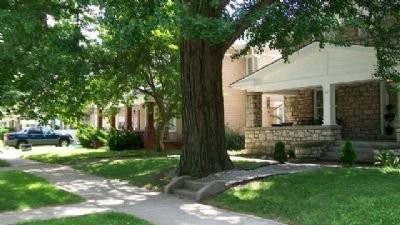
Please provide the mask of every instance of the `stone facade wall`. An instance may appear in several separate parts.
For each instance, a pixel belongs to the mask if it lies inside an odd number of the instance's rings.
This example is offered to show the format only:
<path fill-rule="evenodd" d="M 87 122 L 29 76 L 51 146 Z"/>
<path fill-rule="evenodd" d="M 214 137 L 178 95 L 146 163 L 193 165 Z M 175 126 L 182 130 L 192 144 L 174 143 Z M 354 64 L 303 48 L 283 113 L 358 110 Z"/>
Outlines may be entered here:
<path fill-rule="evenodd" d="M 306 90 L 300 90 L 298 95 L 294 96 L 285 96 L 284 101 L 285 122 L 291 122 L 295 125 L 312 125 L 314 121 L 314 103 L 313 101 L 314 97 L 314 93 L 312 89 Z"/>
<path fill-rule="evenodd" d="M 337 108 L 336 115 L 338 119 L 338 123 L 343 127 L 343 137 L 346 139 L 352 139 L 367 140 L 376 139 L 381 133 L 381 126 L 380 122 L 381 118 L 380 111 L 380 83 L 376 81 L 372 82 L 337 86 L 336 91 L 336 96 Z"/>
<path fill-rule="evenodd" d="M 253 92 L 251 93 L 247 93 L 246 98 L 246 127 L 261 127 L 262 125 L 262 94 L 257 92 Z"/>
<path fill-rule="evenodd" d="M 341 139 L 341 126 L 301 126 L 295 127 L 281 127 L 259 128 L 246 128 L 245 133 L 245 146 L 248 153 L 260 153 L 268 155 L 273 155 L 274 146 L 277 141 L 282 141 L 285 143 L 287 151 L 294 151 L 297 149 L 299 154 L 302 149 L 311 149 L 312 152 L 316 149 L 310 148 L 306 148 L 309 143 L 314 143 L 312 147 L 328 146 L 329 144 Z M 304 152 L 304 155 L 308 155 L 313 154 L 308 152 Z M 321 142 L 321 145 L 316 144 Z"/>

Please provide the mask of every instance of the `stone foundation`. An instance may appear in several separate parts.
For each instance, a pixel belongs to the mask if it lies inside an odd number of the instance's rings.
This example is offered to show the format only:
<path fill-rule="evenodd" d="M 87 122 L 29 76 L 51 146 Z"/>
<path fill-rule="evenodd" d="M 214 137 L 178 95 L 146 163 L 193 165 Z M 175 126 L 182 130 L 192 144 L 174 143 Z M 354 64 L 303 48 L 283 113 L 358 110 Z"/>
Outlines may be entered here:
<path fill-rule="evenodd" d="M 294 145 L 294 153 L 297 159 L 298 158 L 305 158 L 316 159 L 320 158 L 327 149 L 334 142 L 330 141 L 323 141 L 319 142 L 306 142 Z"/>
<path fill-rule="evenodd" d="M 294 151 L 296 154 L 296 148 L 300 158 L 301 157 L 316 157 L 320 155 L 325 148 L 335 141 L 341 139 L 341 126 L 294 126 L 290 127 L 274 127 L 262 128 L 258 127 L 252 128 L 246 128 L 245 133 L 245 146 L 248 153 L 259 153 L 268 155 L 272 155 L 274 150 L 274 146 L 276 142 L 281 141 L 285 143 L 286 149 L 288 151 Z"/>

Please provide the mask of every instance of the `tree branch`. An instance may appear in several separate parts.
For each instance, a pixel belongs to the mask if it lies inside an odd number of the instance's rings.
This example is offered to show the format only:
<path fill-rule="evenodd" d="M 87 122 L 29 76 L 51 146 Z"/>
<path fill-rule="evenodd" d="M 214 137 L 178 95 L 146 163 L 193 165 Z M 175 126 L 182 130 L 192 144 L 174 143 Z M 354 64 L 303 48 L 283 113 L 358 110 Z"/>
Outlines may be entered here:
<path fill-rule="evenodd" d="M 217 8 L 216 9 L 216 14 L 219 15 L 221 14 L 224 9 L 225 9 L 228 4 L 229 4 L 230 0 L 221 0 L 221 1 Z"/>
<path fill-rule="evenodd" d="M 154 95 L 149 91 L 143 88 L 137 88 L 137 90 L 147 95 L 152 96 Z"/>
<path fill-rule="evenodd" d="M 255 4 L 251 6 L 249 10 L 248 9 L 246 14 L 245 12 L 236 22 L 234 26 L 235 28 L 234 30 L 223 46 L 223 50 L 225 51 L 243 34 L 249 27 L 254 22 L 249 15 L 251 15 L 266 8 L 266 7 L 270 5 L 275 1 L 273 0 L 257 0 Z"/>

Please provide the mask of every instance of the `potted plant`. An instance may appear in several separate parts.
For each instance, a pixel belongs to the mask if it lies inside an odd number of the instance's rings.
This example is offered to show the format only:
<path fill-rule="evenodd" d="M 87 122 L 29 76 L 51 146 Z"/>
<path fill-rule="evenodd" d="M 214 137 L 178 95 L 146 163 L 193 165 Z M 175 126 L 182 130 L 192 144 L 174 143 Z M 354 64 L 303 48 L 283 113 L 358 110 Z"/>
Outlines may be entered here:
<path fill-rule="evenodd" d="M 394 107 L 393 105 L 389 104 L 386 106 L 387 112 L 384 116 L 386 126 L 385 127 L 385 133 L 388 135 L 392 135 L 394 132 L 394 126 L 393 128 L 392 124 L 395 118 Z"/>

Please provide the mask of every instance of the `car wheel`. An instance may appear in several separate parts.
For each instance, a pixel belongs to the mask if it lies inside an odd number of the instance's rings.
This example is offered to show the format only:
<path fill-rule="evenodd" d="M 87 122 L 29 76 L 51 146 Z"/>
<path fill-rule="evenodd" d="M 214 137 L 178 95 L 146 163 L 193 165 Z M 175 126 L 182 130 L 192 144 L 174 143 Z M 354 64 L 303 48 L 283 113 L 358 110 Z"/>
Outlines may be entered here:
<path fill-rule="evenodd" d="M 59 142 L 59 146 L 62 147 L 68 147 L 69 145 L 69 141 L 65 139 L 61 139 Z"/>
<path fill-rule="evenodd" d="M 26 144 L 28 144 L 28 142 L 24 141 L 18 141 L 15 147 L 17 149 L 21 149 L 21 145 Z"/>

